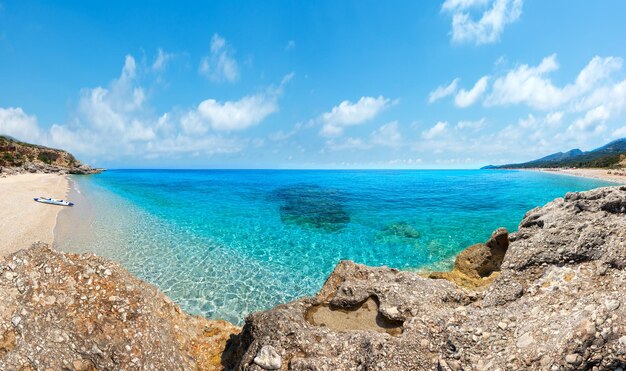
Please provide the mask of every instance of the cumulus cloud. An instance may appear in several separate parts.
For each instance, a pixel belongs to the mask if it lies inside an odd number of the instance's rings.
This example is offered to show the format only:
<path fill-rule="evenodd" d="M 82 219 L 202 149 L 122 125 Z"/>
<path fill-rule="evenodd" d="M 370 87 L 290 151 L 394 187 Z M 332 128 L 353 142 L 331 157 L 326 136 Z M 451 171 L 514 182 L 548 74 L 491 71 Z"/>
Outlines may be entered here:
<path fill-rule="evenodd" d="M 226 40 L 216 33 L 211 39 L 210 54 L 202 59 L 199 68 L 199 72 L 213 81 L 221 82 L 220 81 L 234 82 L 238 80 L 239 76 L 239 67 L 237 61 L 233 56 L 234 52 Z"/>
<path fill-rule="evenodd" d="M 444 86 L 444 85 L 438 87 L 429 94 L 429 98 L 428 100 L 430 104 L 438 100 L 448 96 L 456 93 L 458 89 L 459 78 L 455 78 L 450 84 Z"/>
<path fill-rule="evenodd" d="M 480 78 L 470 90 L 461 89 L 455 96 L 455 105 L 462 108 L 470 106 L 474 104 L 484 93 L 486 91 L 489 78 L 488 75 Z"/>
<path fill-rule="evenodd" d="M 332 108 L 330 112 L 323 113 L 321 117 L 323 125 L 320 133 L 324 136 L 330 137 L 334 136 L 338 136 L 342 134 L 345 127 L 362 124 L 372 119 L 385 109 L 390 105 L 390 100 L 382 96 L 376 97 L 361 97 L 355 104 L 347 100 L 343 101 L 338 105 Z"/>
<path fill-rule="evenodd" d="M 442 11 L 452 15 L 452 41 L 458 43 L 471 42 L 477 45 L 491 43 L 498 41 L 502 34 L 506 25 L 515 22 L 521 16 L 523 4 L 523 0 L 446 0 L 442 6 Z"/>
<path fill-rule="evenodd" d="M 548 76 L 549 73 L 558 70 L 559 66 L 556 59 L 556 54 L 552 54 L 542 60 L 540 64 L 536 66 L 521 65 L 509 71 L 506 75 L 495 80 L 492 87 L 492 91 L 485 101 L 487 106 L 514 104 L 526 104 L 535 109 L 553 109 L 580 97 L 584 94 L 597 87 L 600 83 L 605 82 L 612 73 L 620 69 L 622 65 L 622 59 L 614 57 L 603 58 L 596 56 L 580 71 L 574 83 L 565 86 L 561 88 L 554 85 Z"/>
<path fill-rule="evenodd" d="M 19 107 L 0 108 L 0 134 L 11 136 L 24 141 L 38 143 L 42 141 L 43 136 L 38 124 L 36 117 L 27 114 Z"/>
<path fill-rule="evenodd" d="M 432 139 L 445 133 L 448 127 L 449 123 L 445 121 L 439 121 L 432 127 L 427 130 L 423 131 L 421 135 L 423 139 Z"/>
<path fill-rule="evenodd" d="M 568 127 L 568 132 L 578 135 L 582 132 L 594 132 L 599 133 L 603 132 L 607 128 L 603 125 L 605 121 L 610 118 L 610 113 L 605 106 L 601 105 L 586 112 L 584 116 L 577 119 Z"/>
<path fill-rule="evenodd" d="M 210 128 L 216 131 L 239 131 L 244 130 L 263 121 L 269 115 L 278 111 L 278 98 L 282 93 L 284 86 L 293 78 L 294 74 L 290 73 L 283 78 L 279 86 L 276 88 L 271 87 L 260 93 L 253 95 L 246 96 L 238 100 L 220 102 L 214 99 L 207 99 L 201 102 L 197 107 L 197 109 L 189 111 L 181 120 L 182 127 L 187 134 L 205 134 Z"/>
<path fill-rule="evenodd" d="M 238 152 L 250 146 L 259 146 L 261 142 L 232 135 L 229 131 L 240 131 L 259 123 L 270 114 L 278 110 L 278 100 L 286 83 L 292 78 L 293 74 L 286 75 L 277 87 L 270 87 L 259 93 L 236 100 L 220 102 L 214 99 L 206 99 L 190 110 L 175 109 L 155 116 L 153 108 L 149 106 L 147 94 L 137 81 L 138 67 L 133 57 L 129 55 L 125 59 L 120 76 L 108 85 L 81 90 L 77 104 L 68 121 L 62 124 L 53 124 L 47 130 L 40 127 L 35 116 L 26 114 L 21 108 L 0 108 L 0 132 L 28 141 L 66 149 L 82 157 L 108 159 L 124 157 L 153 159 L 158 157 L 181 153 L 203 154 L 208 155 Z"/>
<path fill-rule="evenodd" d="M 383 125 L 374 131 L 370 135 L 370 141 L 373 145 L 377 145 L 391 147 L 396 147 L 400 145 L 402 141 L 402 135 L 399 129 L 399 125 L 397 121 L 393 121 Z"/>
<path fill-rule="evenodd" d="M 466 163 L 467 155 L 471 155 L 471 159 L 467 163 L 479 164 L 496 163 L 509 163 L 524 159 L 530 159 L 552 152 L 561 145 L 567 146 L 568 140 L 562 136 L 557 138 L 557 134 L 563 131 L 560 123 L 547 124 L 550 115 L 536 117 L 531 114 L 514 123 L 507 125 L 501 129 L 486 130 L 486 119 L 474 120 L 462 120 L 453 126 L 446 122 L 440 122 L 428 130 L 424 131 L 420 139 L 411 145 L 415 151 L 432 153 L 437 155 L 442 164 L 449 162 L 458 164 Z M 462 162 L 458 162 L 458 158 L 465 158 Z"/>
<path fill-rule="evenodd" d="M 214 99 L 208 99 L 202 102 L 198 106 L 197 111 L 200 117 L 208 122 L 214 130 L 223 131 L 230 131 L 243 130 L 260 122 L 268 116 L 278 110 L 277 99 L 275 95 L 262 93 L 251 96 L 246 96 L 238 100 L 234 101 L 219 102 Z"/>

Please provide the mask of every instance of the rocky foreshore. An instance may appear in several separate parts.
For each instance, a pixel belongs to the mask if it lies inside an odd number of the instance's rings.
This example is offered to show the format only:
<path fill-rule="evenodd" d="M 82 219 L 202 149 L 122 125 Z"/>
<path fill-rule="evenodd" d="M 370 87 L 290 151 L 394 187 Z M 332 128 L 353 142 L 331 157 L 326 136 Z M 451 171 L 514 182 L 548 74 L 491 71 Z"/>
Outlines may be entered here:
<path fill-rule="evenodd" d="M 513 235 L 499 228 L 485 244 L 473 245 L 458 255 L 453 271 L 421 274 L 382 267 L 368 267 L 348 261 L 340 262 L 317 295 L 248 315 L 243 331 L 223 321 L 213 321 L 187 315 L 153 286 L 142 282 L 115 264 L 91 255 L 63 254 L 40 244 L 0 259 L 0 369 L 64 369 L 71 370 L 114 369 L 350 370 L 624 370 L 626 363 L 626 186 L 573 193 L 527 213 Z"/>
<path fill-rule="evenodd" d="M 0 263 L 0 366 L 0 370 L 221 370 L 222 352 L 231 335 L 238 333 L 240 329 L 224 321 L 216 321 L 188 315 L 155 287 L 136 278 L 116 264 L 94 255 L 65 254 L 53 250 L 43 243 L 5 257 Z"/>
<path fill-rule="evenodd" d="M 82 175 L 97 174 L 105 171 L 105 169 L 99 168 L 94 168 L 85 164 L 77 164 L 76 166 L 70 167 L 59 166 L 46 164 L 33 162 L 27 162 L 20 166 L 14 167 L 0 166 L 0 175 L 13 175 L 29 173 L 58 174 L 71 174 Z"/>
<path fill-rule="evenodd" d="M 622 186 L 569 194 L 542 207 L 528 211 L 516 232 L 504 239 L 506 232 L 499 229 L 485 245 L 475 245 L 459 255 L 452 275 L 434 274 L 434 278 L 450 278 L 462 286 L 445 279 L 434 279 L 393 269 L 368 267 L 347 261 L 341 262 L 330 276 L 317 296 L 303 299 L 248 316 L 242 332 L 230 345 L 229 367 L 239 370 L 515 370 L 527 369 L 548 370 L 624 370 L 626 362 L 626 187 Z"/>

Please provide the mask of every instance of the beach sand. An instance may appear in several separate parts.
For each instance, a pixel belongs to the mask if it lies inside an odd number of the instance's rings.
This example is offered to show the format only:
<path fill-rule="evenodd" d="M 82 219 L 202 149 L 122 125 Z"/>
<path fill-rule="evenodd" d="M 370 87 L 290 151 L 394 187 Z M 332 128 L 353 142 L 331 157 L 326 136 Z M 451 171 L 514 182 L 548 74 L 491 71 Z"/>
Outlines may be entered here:
<path fill-rule="evenodd" d="M 0 179 L 0 256 L 6 255 L 26 247 L 37 241 L 53 243 L 53 230 L 56 223 L 57 215 L 64 207 L 61 206 L 43 204 L 34 201 L 33 197 L 43 196 L 64 199 L 68 191 L 69 181 L 66 176 L 51 174 L 20 174 Z"/>
<path fill-rule="evenodd" d="M 527 169 L 533 171 L 538 171 L 564 175 L 576 176 L 580 177 L 597 179 L 619 183 L 626 184 L 626 176 L 622 175 L 616 175 L 615 170 L 599 169 L 542 169 L 537 168 L 533 169 Z M 623 169 L 620 173 L 624 173 Z"/>

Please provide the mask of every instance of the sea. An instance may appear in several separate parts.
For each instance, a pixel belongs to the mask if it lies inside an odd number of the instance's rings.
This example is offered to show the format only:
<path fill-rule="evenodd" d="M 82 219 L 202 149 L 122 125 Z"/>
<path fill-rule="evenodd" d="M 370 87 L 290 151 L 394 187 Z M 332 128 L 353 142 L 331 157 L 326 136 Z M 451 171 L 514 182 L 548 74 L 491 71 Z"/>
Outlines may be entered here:
<path fill-rule="evenodd" d="M 506 170 L 143 170 L 110 170 L 97 175 L 71 177 L 72 187 L 69 198 L 76 205 L 61 212 L 55 230 L 55 248 L 70 252 L 91 252 L 116 261 L 138 277 L 157 286 L 188 312 L 241 324 L 247 314 L 316 293 L 339 261 L 346 259 L 372 266 L 384 266 L 414 271 L 451 269 L 456 253 L 473 244 L 486 241 L 493 230 L 503 226 L 513 233 L 527 211 L 573 191 L 581 191 L 612 184 L 607 182 L 541 172 Z"/>

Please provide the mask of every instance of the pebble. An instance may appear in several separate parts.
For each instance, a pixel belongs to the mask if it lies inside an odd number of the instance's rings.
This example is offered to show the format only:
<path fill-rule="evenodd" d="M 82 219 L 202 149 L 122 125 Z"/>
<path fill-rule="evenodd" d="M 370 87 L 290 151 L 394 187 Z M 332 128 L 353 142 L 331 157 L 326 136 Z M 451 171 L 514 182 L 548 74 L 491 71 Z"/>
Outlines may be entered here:
<path fill-rule="evenodd" d="M 18 327 L 18 326 L 20 323 L 22 319 L 18 316 L 14 316 L 11 321 L 14 327 Z"/>
<path fill-rule="evenodd" d="M 575 353 L 570 354 L 566 355 L 565 360 L 567 363 L 575 365 L 580 365 L 578 364 L 582 363 L 582 357 L 579 355 Z"/>
<path fill-rule="evenodd" d="M 534 340 L 533 336 L 529 333 L 524 333 L 524 334 L 520 336 L 517 340 L 516 344 L 518 348 L 525 348 L 533 344 L 535 340 Z"/>
<path fill-rule="evenodd" d="M 264 345 L 257 354 L 253 361 L 256 364 L 262 368 L 268 370 L 273 370 L 280 369 L 282 365 L 282 358 L 271 345 Z"/>
<path fill-rule="evenodd" d="M 606 300 L 605 303 L 607 310 L 612 311 L 613 311 L 619 308 L 620 304 L 621 303 L 617 300 Z"/>
<path fill-rule="evenodd" d="M 397 307 L 391 307 L 387 309 L 387 314 L 392 317 L 397 317 L 399 315 L 399 311 Z"/>

